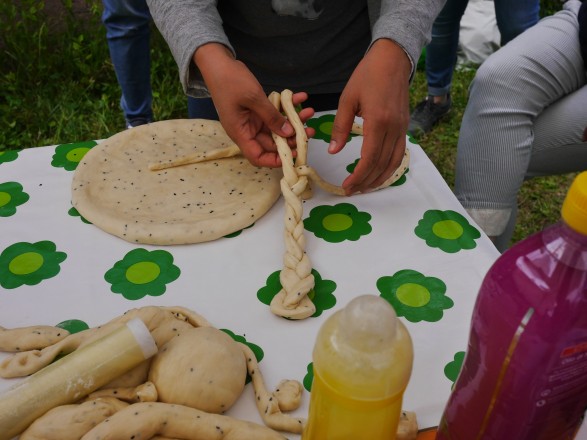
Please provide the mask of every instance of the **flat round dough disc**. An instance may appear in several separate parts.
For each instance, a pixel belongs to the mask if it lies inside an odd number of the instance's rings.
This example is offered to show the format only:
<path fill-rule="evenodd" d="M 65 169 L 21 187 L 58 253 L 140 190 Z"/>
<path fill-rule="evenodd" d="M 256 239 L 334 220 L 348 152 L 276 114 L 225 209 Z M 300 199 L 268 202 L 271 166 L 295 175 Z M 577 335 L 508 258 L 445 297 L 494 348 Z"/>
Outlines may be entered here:
<path fill-rule="evenodd" d="M 206 154 L 233 144 L 218 121 L 187 119 L 156 122 L 123 131 L 98 144 L 87 153 L 76 169 L 72 184 L 72 204 L 84 218 L 105 231 L 133 243 L 168 245 L 198 243 L 216 239 L 249 226 L 268 211 L 280 196 L 281 169 L 256 168 L 241 156 L 212 160 L 155 171 L 150 170 L 150 165 L 172 161 L 196 154 Z"/>

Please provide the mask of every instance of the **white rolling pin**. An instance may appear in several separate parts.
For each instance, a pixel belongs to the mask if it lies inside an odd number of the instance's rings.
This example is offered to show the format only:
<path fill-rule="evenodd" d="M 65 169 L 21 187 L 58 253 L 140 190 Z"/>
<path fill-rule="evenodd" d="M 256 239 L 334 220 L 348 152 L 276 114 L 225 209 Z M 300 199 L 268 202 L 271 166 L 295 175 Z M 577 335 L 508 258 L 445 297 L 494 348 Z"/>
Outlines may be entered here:
<path fill-rule="evenodd" d="M 49 410 L 60 405 L 74 403 L 157 353 L 157 347 L 148 329 L 140 319 L 134 318 L 122 327 L 52 363 L 19 383 L 0 396 L 0 440 L 9 440 L 21 433 L 35 420 Z"/>

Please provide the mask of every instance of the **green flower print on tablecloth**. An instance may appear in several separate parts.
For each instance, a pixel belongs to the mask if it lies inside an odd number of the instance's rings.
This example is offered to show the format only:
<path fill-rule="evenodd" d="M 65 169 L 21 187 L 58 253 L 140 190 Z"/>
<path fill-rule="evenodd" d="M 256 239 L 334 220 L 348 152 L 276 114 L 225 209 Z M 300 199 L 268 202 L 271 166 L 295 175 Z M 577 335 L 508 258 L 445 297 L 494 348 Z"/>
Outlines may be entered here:
<path fill-rule="evenodd" d="M 315 129 L 315 134 L 313 138 L 322 140 L 329 143 L 331 138 L 333 123 L 335 118 L 335 114 L 326 114 L 316 118 L 312 118 L 307 121 L 306 125 Z M 358 135 L 350 134 L 347 142 L 353 137 Z"/>
<path fill-rule="evenodd" d="M 244 230 L 252 227 L 256 223 L 252 223 L 252 224 L 244 228 L 229 234 L 225 235 L 224 238 L 233 238 L 239 236 Z"/>
<path fill-rule="evenodd" d="M 3 151 L 0 151 L 0 164 L 10 162 L 15 160 L 18 158 L 19 152 L 21 150 L 7 150 Z"/>
<path fill-rule="evenodd" d="M 447 364 L 444 369 L 444 373 L 447 378 L 452 382 L 454 386 L 459 374 L 462 367 L 465 356 L 465 351 L 460 351 L 455 354 L 453 360 Z"/>
<path fill-rule="evenodd" d="M 86 218 L 82 216 L 76 208 L 73 207 L 69 209 L 68 214 L 73 217 L 79 217 L 81 221 L 87 224 L 91 224 L 91 222 L 86 219 Z"/>
<path fill-rule="evenodd" d="M 258 364 L 260 363 L 264 356 L 263 350 L 257 345 L 253 343 L 247 341 L 245 337 L 238 335 L 231 331 L 227 329 L 219 329 L 228 334 L 231 338 L 237 342 L 239 342 L 248 346 L 254 354 Z M 252 379 L 247 372 L 246 383 L 247 385 Z"/>
<path fill-rule="evenodd" d="M 394 308 L 398 316 L 402 316 L 411 322 L 418 322 L 422 321 L 435 322 L 443 318 L 443 310 L 451 308 L 454 304 L 452 299 L 445 296 L 446 286 L 444 282 L 437 278 L 425 276 L 415 270 L 402 270 L 397 272 L 392 276 L 386 276 L 378 279 L 376 285 L 381 294 Z"/>
<path fill-rule="evenodd" d="M 173 264 L 173 257 L 169 252 L 162 250 L 147 251 L 146 249 L 138 248 L 127 253 L 123 259 L 117 262 L 111 269 L 107 271 L 104 277 L 106 281 L 110 283 L 112 292 L 122 294 L 124 298 L 131 300 L 137 300 L 147 296 L 159 296 L 165 293 L 167 284 L 177 279 L 180 274 L 180 269 Z"/>
<path fill-rule="evenodd" d="M 401 177 L 391 184 L 388 186 L 393 187 L 403 185 L 407 180 L 406 174 L 410 171 L 407 167 L 404 173 Z M 351 175 L 358 164 L 358 163 L 360 159 L 356 159 L 354 163 L 347 165 L 346 169 Z"/>
<path fill-rule="evenodd" d="M 336 303 L 336 299 L 333 293 L 336 288 L 336 282 L 329 280 L 323 280 L 320 275 L 316 270 L 312 269 L 311 273 L 314 277 L 315 284 L 313 289 L 308 294 L 308 296 L 315 306 L 316 310 L 312 317 L 317 317 L 321 315 L 323 311 L 332 308 Z M 275 295 L 281 291 L 282 287 L 280 280 L 280 271 L 275 271 L 266 279 L 266 285 L 257 291 L 257 298 L 264 304 L 269 305 Z"/>
<path fill-rule="evenodd" d="M 419 222 L 414 231 L 416 235 L 425 241 L 427 245 L 434 248 L 438 248 L 448 253 L 455 253 L 461 250 L 468 250 L 473 249 L 477 246 L 475 240 L 481 237 L 479 230 L 472 226 L 465 217 L 457 212 L 450 210 L 443 211 L 439 210 L 428 210 Z"/>
<path fill-rule="evenodd" d="M 85 330 L 89 329 L 88 324 L 81 320 L 75 319 L 70 320 L 62 321 L 55 326 L 67 330 L 71 334 L 77 333 Z"/>
<path fill-rule="evenodd" d="M 57 146 L 51 164 L 52 166 L 57 168 L 61 167 L 68 171 L 72 171 L 75 170 L 87 152 L 97 144 L 95 141 L 85 141 L 82 142 L 63 144 Z"/>
<path fill-rule="evenodd" d="M 16 243 L 6 248 L 0 255 L 0 285 L 6 289 L 11 289 L 26 285 L 30 286 L 39 284 L 42 281 L 56 276 L 60 271 L 60 265 L 67 257 L 66 253 L 57 251 L 55 243 L 48 241 L 41 241 L 36 243 L 20 242 Z"/>
<path fill-rule="evenodd" d="M 312 362 L 307 365 L 307 372 L 303 379 L 303 385 L 305 389 L 309 392 L 311 392 L 311 389 L 313 381 L 314 376 L 313 371 L 313 362 Z"/>
<path fill-rule="evenodd" d="M 323 205 L 315 207 L 310 211 L 309 215 L 304 221 L 304 225 L 305 229 L 313 233 L 318 237 L 332 243 L 338 243 L 345 240 L 356 241 L 362 236 L 371 233 L 372 228 L 369 222 L 372 217 L 369 213 L 359 211 L 354 205 L 347 203 L 341 203 L 336 205 Z"/>
<path fill-rule="evenodd" d="M 15 214 L 17 206 L 23 205 L 25 203 L 29 200 L 29 195 L 23 191 L 22 185 L 16 182 L 6 182 L 1 184 L 0 185 L 0 217 L 8 217 Z"/>

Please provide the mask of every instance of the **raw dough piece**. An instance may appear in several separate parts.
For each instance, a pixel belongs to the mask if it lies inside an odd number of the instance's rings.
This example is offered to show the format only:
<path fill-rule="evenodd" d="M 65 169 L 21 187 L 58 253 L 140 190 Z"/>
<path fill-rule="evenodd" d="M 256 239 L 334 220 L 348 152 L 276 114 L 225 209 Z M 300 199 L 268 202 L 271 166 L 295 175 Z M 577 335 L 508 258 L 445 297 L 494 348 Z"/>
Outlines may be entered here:
<path fill-rule="evenodd" d="M 147 402 L 153 402 L 158 400 L 158 394 L 157 390 L 152 382 L 146 382 L 136 387 L 110 388 L 102 388 L 90 394 L 87 398 L 87 400 L 91 400 L 101 398 L 115 398 L 122 401 L 130 403 Z"/>
<path fill-rule="evenodd" d="M 114 398 L 106 397 L 88 401 L 81 404 L 62 405 L 52 409 L 36 420 L 20 435 L 19 440 L 78 440 L 91 429 L 107 418 L 124 408 L 128 406 L 128 404 Z"/>
<path fill-rule="evenodd" d="M 264 426 L 251 422 L 241 420 L 222 415 L 208 413 L 184 406 L 157 402 L 151 403 L 140 403 L 134 404 L 118 412 L 100 424 L 83 436 L 81 440 L 150 439 L 157 434 L 167 437 L 189 440 L 287 440 L 284 436 Z"/>
<path fill-rule="evenodd" d="M 138 309 L 133 309 L 101 326 L 92 328 L 72 334 L 54 343 L 48 335 L 42 350 L 32 350 L 16 353 L 0 361 L 0 377 L 8 378 L 17 377 L 23 377 L 34 373 L 52 362 L 58 355 L 70 353 L 114 330 L 134 318 L 140 318 L 149 329 L 159 348 L 173 337 L 190 328 L 210 326 L 210 323 L 197 313 L 181 307 L 165 307 L 148 306 Z M 125 381 L 115 380 L 103 388 L 127 387 L 138 386 L 146 380 L 149 365 L 152 360 L 149 359 L 125 375 L 126 379 L 134 379 Z M 143 374 L 129 374 L 138 371 Z"/>
<path fill-rule="evenodd" d="M 181 335 L 173 338 L 162 347 L 153 359 L 148 379 L 153 382 L 159 394 L 158 401 L 183 405 L 213 413 L 222 413 L 229 409 L 241 395 L 244 389 L 247 372 L 244 353 L 240 345 L 224 332 L 212 327 L 201 327 L 184 331 Z"/>
<path fill-rule="evenodd" d="M 72 203 L 82 216 L 103 230 L 133 243 L 172 245 L 204 242 L 216 239 L 245 228 L 265 214 L 280 196 L 281 169 L 255 168 L 243 156 L 225 157 L 235 146 L 218 121 L 187 119 L 162 121 L 133 128 L 117 134 L 102 142 L 88 152 L 75 171 L 72 184 Z M 203 157 L 203 162 L 153 171 L 149 168 L 180 162 L 186 158 Z M 214 160 L 206 160 L 207 157 L 221 157 Z"/>

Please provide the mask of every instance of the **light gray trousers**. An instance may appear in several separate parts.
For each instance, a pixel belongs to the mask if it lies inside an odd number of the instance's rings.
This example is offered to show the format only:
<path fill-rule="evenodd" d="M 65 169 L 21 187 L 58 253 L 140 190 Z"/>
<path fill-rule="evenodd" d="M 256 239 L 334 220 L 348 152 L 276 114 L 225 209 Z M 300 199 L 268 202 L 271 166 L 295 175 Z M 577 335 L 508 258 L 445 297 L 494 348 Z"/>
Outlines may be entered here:
<path fill-rule="evenodd" d="M 515 223 L 518 192 L 524 180 L 533 177 L 587 170 L 587 142 L 581 141 L 587 125 L 587 73 L 580 53 L 577 15 L 581 2 L 577 0 L 569 0 L 562 11 L 545 18 L 494 53 L 481 65 L 471 85 L 469 99 L 463 118 L 458 143 L 455 183 L 455 194 L 470 215 L 489 236 L 496 237 L 497 248 L 504 251 L 510 240 Z"/>

